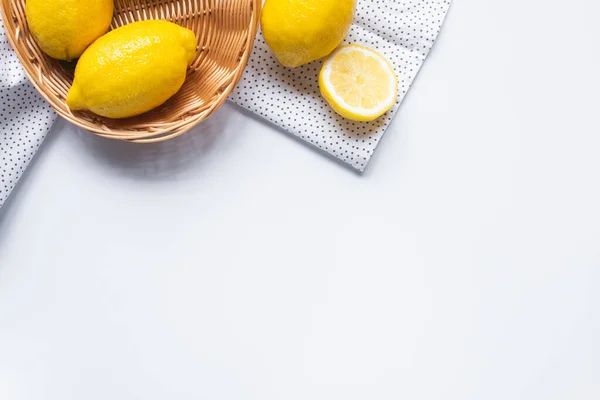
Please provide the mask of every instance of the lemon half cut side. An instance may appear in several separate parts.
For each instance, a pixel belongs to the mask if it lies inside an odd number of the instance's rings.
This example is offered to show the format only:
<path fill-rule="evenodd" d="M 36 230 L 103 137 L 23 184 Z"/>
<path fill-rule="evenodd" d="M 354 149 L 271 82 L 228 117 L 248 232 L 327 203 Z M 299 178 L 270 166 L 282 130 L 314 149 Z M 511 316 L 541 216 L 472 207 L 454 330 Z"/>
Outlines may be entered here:
<path fill-rule="evenodd" d="M 322 95 L 336 112 L 345 118 L 355 121 L 373 121 L 392 109 L 396 102 L 398 91 L 398 80 L 390 62 L 378 52 L 356 44 L 352 44 L 339 47 L 325 60 L 319 76 L 319 84 Z"/>

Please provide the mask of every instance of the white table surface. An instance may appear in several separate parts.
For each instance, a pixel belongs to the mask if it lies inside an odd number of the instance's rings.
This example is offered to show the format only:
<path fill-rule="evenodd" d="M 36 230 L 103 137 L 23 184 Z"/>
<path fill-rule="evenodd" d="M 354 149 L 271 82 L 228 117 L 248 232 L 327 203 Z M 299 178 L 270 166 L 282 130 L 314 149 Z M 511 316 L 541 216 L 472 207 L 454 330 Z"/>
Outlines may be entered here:
<path fill-rule="evenodd" d="M 455 0 L 442 34 L 366 172 L 362 176 L 229 104 L 189 135 L 165 144 L 142 146 L 103 140 L 58 121 L 30 168 L 0 214 L 0 400 L 250 399 L 265 400 L 399 399 L 450 400 L 564 399 L 597 400 L 600 396 L 600 129 L 598 118 L 600 83 L 600 3 L 595 0 Z"/>

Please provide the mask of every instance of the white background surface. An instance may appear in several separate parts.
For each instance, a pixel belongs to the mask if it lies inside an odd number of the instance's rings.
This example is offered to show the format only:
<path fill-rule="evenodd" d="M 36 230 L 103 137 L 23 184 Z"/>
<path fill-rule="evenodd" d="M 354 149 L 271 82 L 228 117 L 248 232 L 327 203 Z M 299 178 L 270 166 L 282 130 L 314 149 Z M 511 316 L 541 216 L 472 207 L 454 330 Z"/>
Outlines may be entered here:
<path fill-rule="evenodd" d="M 0 400 L 314 399 L 418 399 L 429 400 L 600 399 L 600 184 L 600 124 L 597 118 L 600 83 L 600 4 L 593 0 L 508 0 L 504 1 L 456 0 L 437 44 L 366 172 L 362 176 L 228 104 L 192 134 L 162 145 L 140 146 L 102 140 L 58 122 L 32 165 L 0 213 Z"/>

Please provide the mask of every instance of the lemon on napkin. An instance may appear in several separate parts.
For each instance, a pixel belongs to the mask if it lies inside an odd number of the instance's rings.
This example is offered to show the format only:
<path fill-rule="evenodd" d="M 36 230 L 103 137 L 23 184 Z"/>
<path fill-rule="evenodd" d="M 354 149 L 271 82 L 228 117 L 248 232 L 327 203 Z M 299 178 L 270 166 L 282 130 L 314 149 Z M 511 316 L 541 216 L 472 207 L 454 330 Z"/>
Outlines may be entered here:
<path fill-rule="evenodd" d="M 354 121 L 371 121 L 376 119 L 392 108 L 396 101 L 398 89 L 398 82 L 391 63 L 376 51 L 365 47 L 353 44 L 338 48 L 324 63 L 319 78 L 319 84 L 322 95 L 336 112 L 342 116 Z"/>
<path fill-rule="evenodd" d="M 346 35 L 352 23 L 355 9 L 355 0 L 266 0 L 263 8 L 261 21 L 263 35 L 266 42 L 281 64 L 287 67 L 297 67 L 324 57 L 331 53 L 342 41 Z"/>

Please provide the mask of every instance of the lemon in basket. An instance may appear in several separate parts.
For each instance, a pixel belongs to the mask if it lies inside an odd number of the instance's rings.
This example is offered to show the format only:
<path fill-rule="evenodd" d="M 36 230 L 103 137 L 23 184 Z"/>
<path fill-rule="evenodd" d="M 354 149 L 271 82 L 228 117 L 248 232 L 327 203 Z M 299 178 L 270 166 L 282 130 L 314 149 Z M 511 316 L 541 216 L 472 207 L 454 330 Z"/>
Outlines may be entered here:
<path fill-rule="evenodd" d="M 26 0 L 26 18 L 32 34 L 42 51 L 55 59 L 68 60 L 78 58 L 89 45 L 108 30 L 112 19 L 114 5 L 113 0 Z"/>
<path fill-rule="evenodd" d="M 376 51 L 357 45 L 348 45 L 341 47 L 334 51 L 324 63 L 319 76 L 319 84 L 322 95 L 336 112 L 345 118 L 356 121 L 371 121 L 376 119 L 392 108 L 396 101 L 398 89 L 398 82 L 392 66 L 389 61 Z"/>
<path fill-rule="evenodd" d="M 263 8 L 261 22 L 262 30 L 265 41 L 281 64 L 287 67 L 297 67 L 324 57 L 331 53 L 342 41 L 346 35 L 352 23 L 356 0 L 266 0 Z"/>
<path fill-rule="evenodd" d="M 74 81 L 67 97 L 67 105 L 73 110 L 89 110 L 99 115 L 110 118 L 125 118 L 141 114 L 162 104 L 177 92 L 184 82 L 188 65 L 193 61 L 196 51 L 196 41 L 194 33 L 188 29 L 167 21 L 157 20 L 146 20 L 132 23 L 116 29 L 101 37 L 90 46 L 80 58 L 76 67 Z"/>

